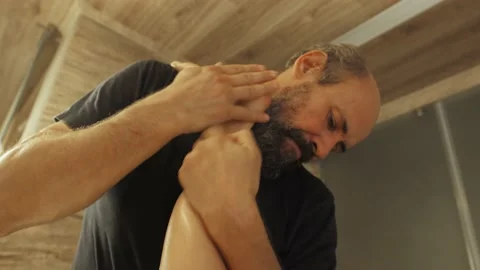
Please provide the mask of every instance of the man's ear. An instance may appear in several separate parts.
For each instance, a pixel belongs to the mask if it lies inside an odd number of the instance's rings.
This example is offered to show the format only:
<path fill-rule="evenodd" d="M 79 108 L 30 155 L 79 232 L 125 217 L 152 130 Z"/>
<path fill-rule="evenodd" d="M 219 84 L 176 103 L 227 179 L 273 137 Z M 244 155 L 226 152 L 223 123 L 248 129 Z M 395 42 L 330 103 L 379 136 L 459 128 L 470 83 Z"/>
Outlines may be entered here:
<path fill-rule="evenodd" d="M 315 76 L 317 79 L 324 72 L 325 66 L 327 62 L 328 56 L 325 52 L 317 50 L 312 50 L 298 57 L 294 64 L 293 69 L 295 77 L 300 78 L 307 76 Z"/>

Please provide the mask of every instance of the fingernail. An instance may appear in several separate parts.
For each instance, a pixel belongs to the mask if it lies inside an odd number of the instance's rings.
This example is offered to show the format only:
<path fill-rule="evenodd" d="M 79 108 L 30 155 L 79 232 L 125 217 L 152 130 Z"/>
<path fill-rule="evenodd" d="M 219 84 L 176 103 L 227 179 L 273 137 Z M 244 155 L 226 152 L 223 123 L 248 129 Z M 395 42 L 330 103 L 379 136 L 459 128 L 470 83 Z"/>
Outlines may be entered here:
<path fill-rule="evenodd" d="M 270 116 L 269 115 L 265 113 L 264 115 L 264 119 L 265 121 L 269 121 L 270 120 Z"/>

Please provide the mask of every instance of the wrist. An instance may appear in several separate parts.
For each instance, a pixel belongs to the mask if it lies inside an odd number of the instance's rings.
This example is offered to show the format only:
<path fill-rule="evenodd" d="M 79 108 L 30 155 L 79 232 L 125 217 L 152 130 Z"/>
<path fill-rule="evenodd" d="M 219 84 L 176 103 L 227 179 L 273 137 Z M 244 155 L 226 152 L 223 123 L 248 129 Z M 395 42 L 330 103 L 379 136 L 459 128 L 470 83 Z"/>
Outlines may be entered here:
<path fill-rule="evenodd" d="M 177 136 L 178 135 L 189 133 L 193 124 L 190 119 L 193 119 L 192 114 L 185 110 L 184 101 L 180 96 L 175 93 L 176 89 L 171 86 L 167 86 L 167 87 L 153 96 L 152 97 L 152 101 L 155 105 L 153 106 L 161 106 L 164 108 L 163 113 L 160 117 L 163 121 L 167 121 L 175 126 L 173 128 Z"/>
<path fill-rule="evenodd" d="M 143 140 L 152 141 L 160 141 L 158 138 L 172 139 L 182 133 L 180 126 L 176 124 L 176 119 L 171 115 L 175 115 L 173 106 L 164 98 L 159 98 L 153 95 L 134 104 L 118 114 L 112 124 L 116 124 L 122 127 L 122 129 Z"/>
<path fill-rule="evenodd" d="M 243 196 L 235 195 L 224 199 L 218 202 L 215 206 L 199 214 L 210 229 L 212 234 L 218 233 L 225 229 L 226 222 L 230 226 L 238 229 L 247 228 L 256 219 L 259 214 L 258 208 L 256 202 L 255 197 L 247 195 Z"/>

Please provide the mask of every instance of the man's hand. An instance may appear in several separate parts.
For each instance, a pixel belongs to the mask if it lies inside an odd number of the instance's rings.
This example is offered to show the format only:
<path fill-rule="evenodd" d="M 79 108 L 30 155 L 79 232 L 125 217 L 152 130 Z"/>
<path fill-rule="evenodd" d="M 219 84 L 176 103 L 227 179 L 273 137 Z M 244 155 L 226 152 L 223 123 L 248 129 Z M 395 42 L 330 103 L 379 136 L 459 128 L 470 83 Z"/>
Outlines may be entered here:
<path fill-rule="evenodd" d="M 242 130 L 236 133 L 228 134 L 224 133 L 215 135 L 199 141 L 195 144 L 194 148 L 185 158 L 182 166 L 179 172 L 179 178 L 184 190 L 186 197 L 201 215 L 206 214 L 211 211 L 215 211 L 217 207 L 225 207 L 225 204 L 229 205 L 242 203 L 248 200 L 254 202 L 259 185 L 261 162 L 261 155 L 251 130 Z"/>
<path fill-rule="evenodd" d="M 267 71 L 263 66 L 255 65 L 224 65 L 200 67 L 192 65 L 181 70 L 172 84 L 162 91 L 171 98 L 169 100 L 175 104 L 178 117 L 183 126 L 182 129 L 185 133 L 201 131 L 210 126 L 233 120 L 252 122 L 261 122 L 268 121 L 268 116 L 262 111 L 254 110 L 247 108 L 244 104 L 262 97 L 269 97 L 273 92 L 277 90 L 277 83 L 273 81 L 276 77 L 276 72 L 272 71 Z"/>

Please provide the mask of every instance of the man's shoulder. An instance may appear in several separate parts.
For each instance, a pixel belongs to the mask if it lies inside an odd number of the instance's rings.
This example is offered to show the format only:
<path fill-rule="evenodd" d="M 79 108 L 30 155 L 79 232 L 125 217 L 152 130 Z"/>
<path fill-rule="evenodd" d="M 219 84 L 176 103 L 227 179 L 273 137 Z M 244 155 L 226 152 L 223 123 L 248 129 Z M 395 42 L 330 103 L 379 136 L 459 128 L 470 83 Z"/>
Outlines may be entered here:
<path fill-rule="evenodd" d="M 169 85 L 174 79 L 179 72 L 169 64 L 163 62 L 155 59 L 147 59 L 138 61 L 132 64 L 136 69 L 138 69 L 140 74 L 142 74 L 142 82 L 146 84 L 151 83 L 155 85 L 143 85 L 144 88 L 148 89 L 152 89 L 159 90 L 164 87 Z"/>

